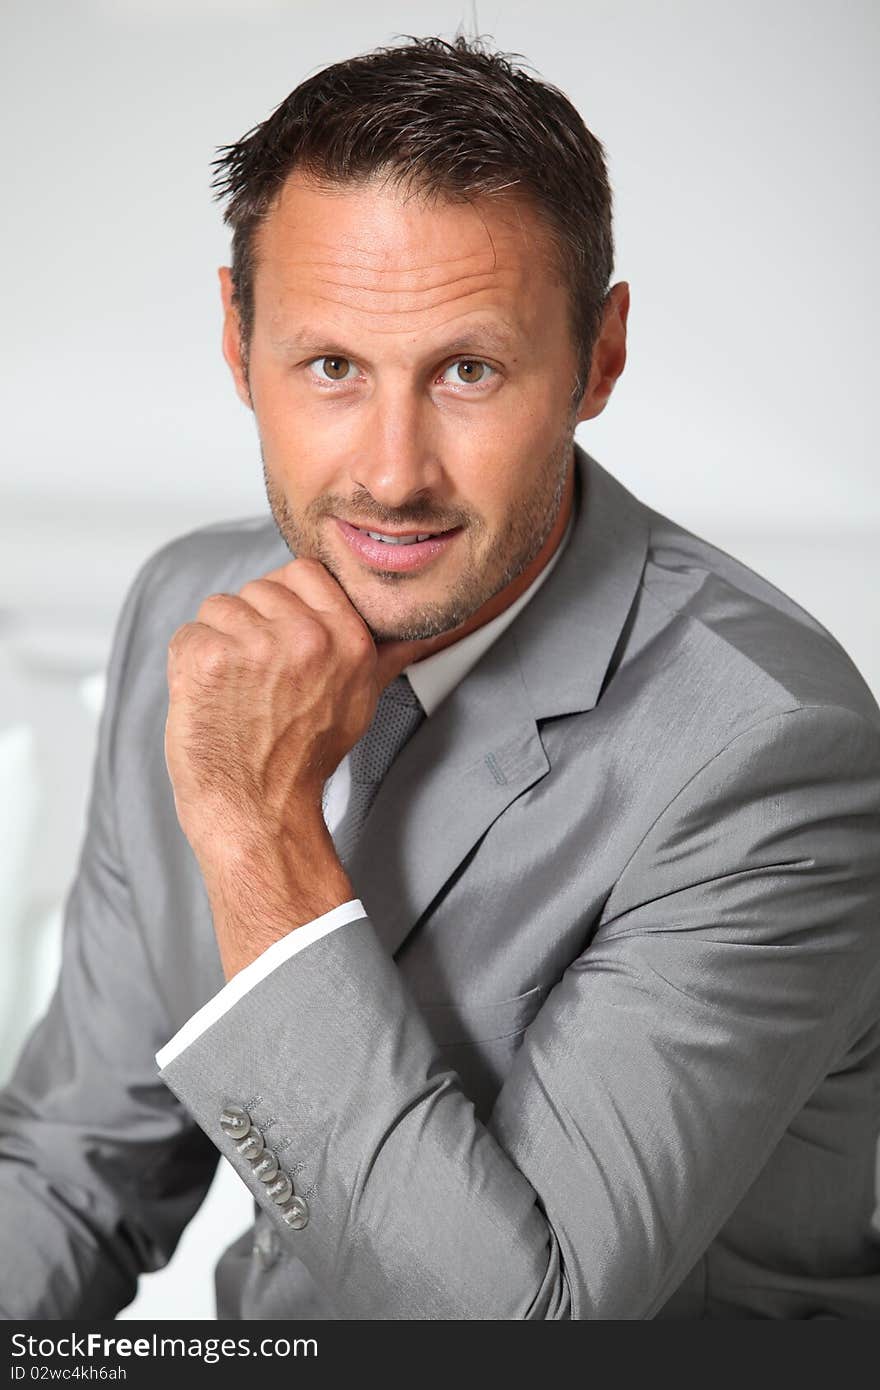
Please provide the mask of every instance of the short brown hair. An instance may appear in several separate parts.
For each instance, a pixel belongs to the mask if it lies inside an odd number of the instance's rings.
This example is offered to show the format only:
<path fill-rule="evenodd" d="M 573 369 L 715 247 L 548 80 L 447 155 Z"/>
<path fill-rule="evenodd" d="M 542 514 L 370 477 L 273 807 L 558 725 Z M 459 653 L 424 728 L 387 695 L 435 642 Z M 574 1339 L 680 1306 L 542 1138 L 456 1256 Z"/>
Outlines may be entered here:
<path fill-rule="evenodd" d="M 294 168 L 331 184 L 364 181 L 378 175 L 454 201 L 481 195 L 518 193 L 529 197 L 551 232 L 571 295 L 573 336 L 578 355 L 578 396 L 585 385 L 613 269 L 612 203 L 603 147 L 559 89 L 526 74 L 511 61 L 520 55 L 491 53 L 482 39 L 406 38 L 407 44 L 383 48 L 328 66 L 296 87 L 267 118 L 238 141 L 218 149 L 213 186 L 218 197 L 228 198 L 224 221 L 232 227 L 232 279 L 246 356 L 253 325 L 254 236 Z"/>

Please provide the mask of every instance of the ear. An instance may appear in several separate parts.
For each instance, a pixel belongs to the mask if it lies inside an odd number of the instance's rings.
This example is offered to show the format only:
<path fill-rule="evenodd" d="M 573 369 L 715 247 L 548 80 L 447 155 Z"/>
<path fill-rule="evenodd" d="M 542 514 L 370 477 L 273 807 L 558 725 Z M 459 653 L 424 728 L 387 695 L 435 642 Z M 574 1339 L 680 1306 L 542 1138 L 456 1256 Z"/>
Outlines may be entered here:
<path fill-rule="evenodd" d="M 235 303 L 230 267 L 220 267 L 218 271 L 223 308 L 222 352 L 232 374 L 237 394 L 245 405 L 253 409 L 247 377 L 242 356 L 241 327 L 238 309 Z"/>
<path fill-rule="evenodd" d="M 589 378 L 577 412 L 577 423 L 598 416 L 604 408 L 625 365 L 626 359 L 626 332 L 630 298 L 628 282 L 620 282 L 611 288 L 606 298 L 600 332 L 593 348 Z"/>

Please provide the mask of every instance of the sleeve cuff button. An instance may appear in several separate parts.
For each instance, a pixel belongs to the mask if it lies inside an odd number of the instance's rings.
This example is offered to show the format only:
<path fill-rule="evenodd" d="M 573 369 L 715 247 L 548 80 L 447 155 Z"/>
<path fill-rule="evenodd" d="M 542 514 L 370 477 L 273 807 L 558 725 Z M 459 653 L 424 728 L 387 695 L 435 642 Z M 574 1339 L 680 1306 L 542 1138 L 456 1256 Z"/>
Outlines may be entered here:
<path fill-rule="evenodd" d="M 279 1165 L 276 1155 L 270 1150 L 265 1150 L 252 1166 L 253 1174 L 265 1184 L 272 1182 L 277 1176 L 279 1172 Z"/>
<path fill-rule="evenodd" d="M 298 1196 L 293 1196 L 280 1210 L 281 1216 L 286 1225 L 294 1229 L 301 1229 L 307 1225 L 309 1218 L 309 1211 L 308 1206 L 304 1199 Z"/>
<path fill-rule="evenodd" d="M 247 1135 L 235 1143 L 235 1147 L 238 1154 L 247 1159 L 253 1161 L 257 1159 L 263 1152 L 265 1145 L 264 1137 L 261 1131 L 253 1125 Z"/>
<path fill-rule="evenodd" d="M 228 1137 L 234 1140 L 242 1139 L 247 1135 L 251 1127 L 251 1118 L 247 1111 L 235 1105 L 226 1105 L 221 1113 L 220 1120 L 220 1127 Z"/>
<path fill-rule="evenodd" d="M 266 1191 L 273 1201 L 280 1206 L 287 1202 L 293 1195 L 293 1184 L 290 1178 L 284 1173 L 280 1173 L 266 1185 Z"/>

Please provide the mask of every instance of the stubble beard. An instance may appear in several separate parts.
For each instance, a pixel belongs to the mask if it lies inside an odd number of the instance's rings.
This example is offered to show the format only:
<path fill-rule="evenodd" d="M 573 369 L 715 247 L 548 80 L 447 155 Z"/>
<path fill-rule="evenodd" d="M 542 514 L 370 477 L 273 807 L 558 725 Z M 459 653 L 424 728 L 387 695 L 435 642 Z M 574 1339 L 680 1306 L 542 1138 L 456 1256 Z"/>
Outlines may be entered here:
<path fill-rule="evenodd" d="M 310 518 L 296 519 L 286 498 L 269 474 L 261 442 L 260 448 L 267 499 L 279 534 L 293 555 L 318 559 L 337 580 L 366 624 L 375 642 L 418 641 L 435 637 L 461 625 L 526 569 L 542 549 L 556 522 L 564 493 L 569 469 L 573 465 L 574 421 L 568 424 L 564 437 L 548 456 L 533 485 L 490 548 L 487 564 L 480 572 L 466 566 L 443 597 L 432 601 L 420 600 L 399 622 L 377 623 L 360 608 L 356 594 L 350 592 L 337 559 L 318 533 L 317 522 L 329 514 L 326 503 L 320 500 L 310 529 Z M 415 576 L 388 571 L 374 571 L 374 579 L 396 592 Z M 480 517 L 461 518 L 467 529 L 455 544 L 459 544 L 469 533 L 479 547 L 486 528 Z M 402 525 L 387 519 L 386 526 Z M 425 519 L 425 529 L 436 529 Z M 402 524 L 412 524 L 412 517 Z"/>

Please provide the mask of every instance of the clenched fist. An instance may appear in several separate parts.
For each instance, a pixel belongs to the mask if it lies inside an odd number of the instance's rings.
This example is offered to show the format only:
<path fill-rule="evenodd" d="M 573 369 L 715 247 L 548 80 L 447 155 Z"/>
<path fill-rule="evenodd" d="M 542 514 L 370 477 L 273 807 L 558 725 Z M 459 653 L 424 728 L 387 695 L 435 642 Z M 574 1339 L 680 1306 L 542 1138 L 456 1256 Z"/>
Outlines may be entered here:
<path fill-rule="evenodd" d="M 351 896 L 322 817 L 322 784 L 371 724 L 380 692 L 426 644 L 398 642 L 377 645 L 344 591 L 319 561 L 300 557 L 231 594 L 214 594 L 204 600 L 194 620 L 176 630 L 168 648 L 169 708 L 165 734 L 165 754 L 179 821 L 200 864 L 215 912 L 215 925 L 228 974 L 265 944 L 274 901 L 276 927 L 270 937 L 314 916 L 321 892 L 339 902 Z M 247 926 L 228 927 L 230 917 L 241 918 L 245 900 L 263 937 L 246 948 Z"/>
<path fill-rule="evenodd" d="M 238 594 L 214 594 L 203 601 L 194 620 L 177 629 L 168 648 L 169 711 L 165 739 L 166 758 L 180 824 L 195 848 L 213 835 L 253 824 L 280 829 L 306 805 L 320 805 L 323 783 L 370 724 L 380 692 L 377 651 L 370 632 L 336 581 L 318 561 L 302 558 L 245 585 Z"/>

